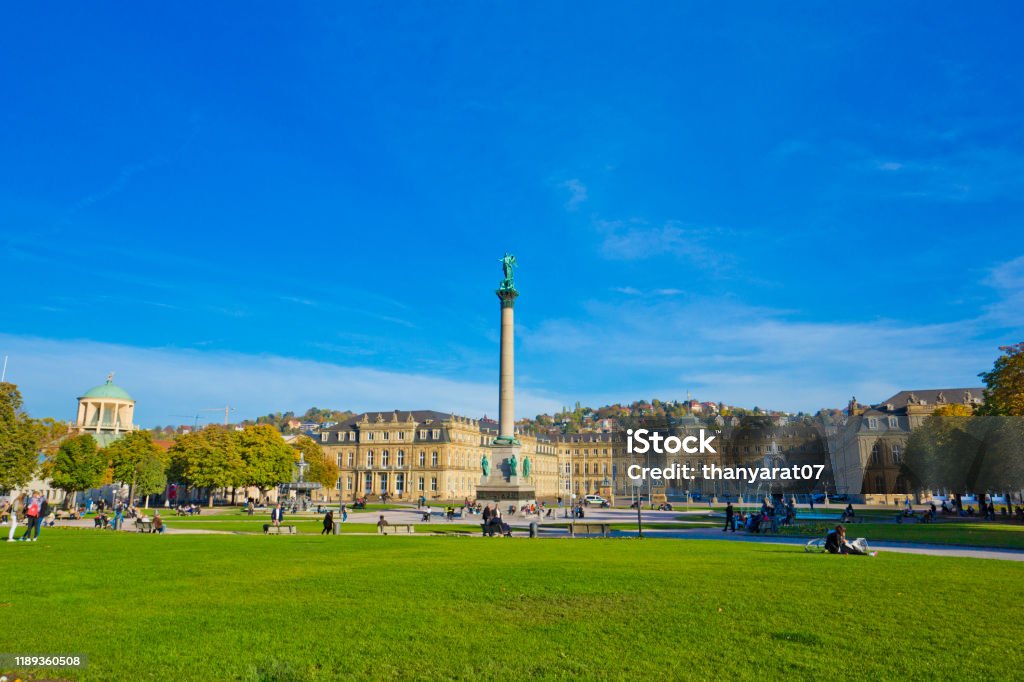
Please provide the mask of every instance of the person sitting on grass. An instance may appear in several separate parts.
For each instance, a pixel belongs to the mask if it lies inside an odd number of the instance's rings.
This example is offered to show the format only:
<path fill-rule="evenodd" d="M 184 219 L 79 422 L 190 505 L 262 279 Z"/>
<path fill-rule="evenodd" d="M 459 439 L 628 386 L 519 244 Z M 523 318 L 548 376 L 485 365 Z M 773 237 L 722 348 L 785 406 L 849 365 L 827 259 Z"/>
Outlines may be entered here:
<path fill-rule="evenodd" d="M 855 515 L 854 510 L 850 502 L 845 509 L 842 515 L 841 522 L 846 523 L 854 520 Z"/>
<path fill-rule="evenodd" d="M 383 532 L 383 528 L 389 525 L 388 521 L 385 519 L 383 515 L 380 515 L 377 524 L 378 532 Z"/>
<path fill-rule="evenodd" d="M 163 520 L 158 511 L 153 514 L 154 516 L 152 522 L 152 532 L 155 533 L 162 534 L 165 532 L 165 528 Z"/>
<path fill-rule="evenodd" d="M 847 539 L 845 528 L 841 523 L 826 535 L 825 548 L 827 552 L 833 554 L 856 555 L 869 555 L 867 549 L 859 542 L 851 542 Z M 873 556 L 876 553 L 869 553 Z"/>

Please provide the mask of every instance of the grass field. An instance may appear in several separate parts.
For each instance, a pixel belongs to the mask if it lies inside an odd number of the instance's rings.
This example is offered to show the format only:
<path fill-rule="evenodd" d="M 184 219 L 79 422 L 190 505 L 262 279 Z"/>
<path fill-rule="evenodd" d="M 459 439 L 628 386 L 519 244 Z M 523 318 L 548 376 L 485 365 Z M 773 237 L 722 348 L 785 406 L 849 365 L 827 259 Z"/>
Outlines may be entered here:
<path fill-rule="evenodd" d="M 545 540 L 436 537 L 187 535 L 161 536 L 52 529 L 37 543 L 0 544 L 0 612 L 8 625 L 0 630 L 0 653 L 88 654 L 87 670 L 33 671 L 35 675 L 87 680 L 568 679 L 775 678 L 1005 678 L 1024 663 L 1024 654 L 1005 628 L 1024 619 L 1024 566 L 1019 563 L 884 553 L 875 558 L 814 555 L 787 546 L 672 540 Z"/>
<path fill-rule="evenodd" d="M 847 536 L 852 537 L 865 537 L 872 541 L 888 541 L 1014 549 L 1024 549 L 1024 525 L 980 522 L 976 523 L 958 521 L 923 524 L 914 522 L 901 524 L 889 523 L 865 523 L 847 524 Z M 814 523 L 784 529 L 783 534 L 794 535 L 824 536 L 836 524 Z"/>

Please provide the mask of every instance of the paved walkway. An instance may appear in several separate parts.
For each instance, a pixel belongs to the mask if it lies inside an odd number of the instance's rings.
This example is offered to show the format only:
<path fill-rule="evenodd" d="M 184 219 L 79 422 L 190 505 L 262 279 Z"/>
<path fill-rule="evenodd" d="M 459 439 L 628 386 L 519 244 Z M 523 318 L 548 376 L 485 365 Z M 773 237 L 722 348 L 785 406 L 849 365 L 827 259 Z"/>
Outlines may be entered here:
<path fill-rule="evenodd" d="M 875 550 L 928 555 L 1024 561 L 1024 550 L 978 548 L 949 545 L 895 542 L 887 541 L 872 542 L 869 537 L 869 546 Z M 749 535 L 745 533 L 722 533 L 720 529 L 664 530 L 644 530 L 645 536 L 651 537 L 761 543 L 796 546 L 804 546 L 811 537 L 791 537 L 775 535 Z M 636 537 L 636 531 L 630 532 L 617 532 L 613 535 L 620 537 Z"/>
<path fill-rule="evenodd" d="M 195 534 L 230 534 L 230 531 L 221 531 L 189 528 L 181 526 L 175 527 L 173 521 L 169 522 L 165 519 L 167 523 L 166 530 L 166 534 L 180 534 L 184 535 Z M 94 529 L 95 527 L 93 519 L 87 518 L 88 519 L 66 520 L 56 521 L 56 527 L 72 527 Z M 126 518 L 120 532 L 138 532 L 132 520 Z"/>
<path fill-rule="evenodd" d="M 871 548 L 881 551 L 943 556 L 1006 560 L 1024 562 L 1024 550 L 981 548 L 947 545 L 880 541 L 870 542 Z M 811 538 L 774 535 L 749 535 L 745 533 L 722 533 L 718 521 L 707 528 L 679 529 L 645 529 L 644 535 L 651 538 L 708 540 L 738 542 L 757 542 L 781 545 L 802 546 Z M 385 511 L 349 511 L 348 523 L 376 523 L 381 515 L 391 524 L 414 524 L 422 532 L 433 526 L 442 527 L 454 524 L 479 526 L 481 517 L 473 514 L 449 523 L 440 513 L 444 507 L 434 506 L 430 523 L 422 521 L 423 510 L 410 507 Z M 567 537 L 567 529 L 554 527 L 550 524 L 572 521 L 564 515 L 564 509 L 556 509 L 551 518 L 540 519 L 533 515 L 506 515 L 505 520 L 513 527 L 513 536 L 524 537 L 528 534 L 526 528 L 531 521 L 539 520 L 541 538 Z M 636 522 L 636 512 L 632 510 L 610 509 L 586 509 L 584 521 L 590 521 L 622 524 Z M 233 532 L 190 528 L 185 524 L 175 525 L 173 516 L 166 519 L 168 535 L 229 534 Z M 679 522 L 680 510 L 662 512 L 645 510 L 642 515 L 644 524 Z M 93 528 L 92 519 L 58 521 L 58 526 Z M 636 537 L 636 531 L 613 531 L 613 537 Z M 321 515 L 293 514 L 290 519 L 321 519 Z M 128 519 L 121 532 L 135 532 L 134 523 Z M 203 513 L 210 518 L 218 518 L 220 513 Z"/>

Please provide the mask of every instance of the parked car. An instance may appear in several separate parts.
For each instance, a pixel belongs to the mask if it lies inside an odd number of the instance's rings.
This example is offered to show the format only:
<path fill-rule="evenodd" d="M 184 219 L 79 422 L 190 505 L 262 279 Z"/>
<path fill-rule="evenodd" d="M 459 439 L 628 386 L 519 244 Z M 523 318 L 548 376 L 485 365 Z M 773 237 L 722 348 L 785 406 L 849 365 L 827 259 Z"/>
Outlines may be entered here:
<path fill-rule="evenodd" d="M 592 494 L 584 496 L 584 503 L 589 505 L 604 506 L 608 505 L 608 501 L 599 495 Z"/>

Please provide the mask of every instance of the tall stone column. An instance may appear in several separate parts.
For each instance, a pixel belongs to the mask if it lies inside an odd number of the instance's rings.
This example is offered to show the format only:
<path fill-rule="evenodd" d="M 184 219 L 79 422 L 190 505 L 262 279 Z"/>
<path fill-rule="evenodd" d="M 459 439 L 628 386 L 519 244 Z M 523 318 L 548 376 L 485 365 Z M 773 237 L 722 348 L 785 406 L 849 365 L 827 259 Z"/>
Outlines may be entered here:
<path fill-rule="evenodd" d="M 519 293 L 514 289 L 498 290 L 498 295 L 501 302 L 500 368 L 499 373 L 499 438 L 511 440 L 515 439 L 514 426 L 515 422 L 514 415 L 514 302 Z"/>
<path fill-rule="evenodd" d="M 499 368 L 499 416 L 498 433 L 491 444 L 486 459 L 481 461 L 482 476 L 476 487 L 477 501 L 503 506 L 521 507 L 535 500 L 535 488 L 529 481 L 524 460 L 521 456 L 521 442 L 516 438 L 514 400 L 514 303 L 518 296 L 513 277 L 513 268 L 517 266 L 516 258 L 507 252 L 501 260 L 504 278 L 500 282 L 496 292 L 501 304 L 501 326 Z"/>

